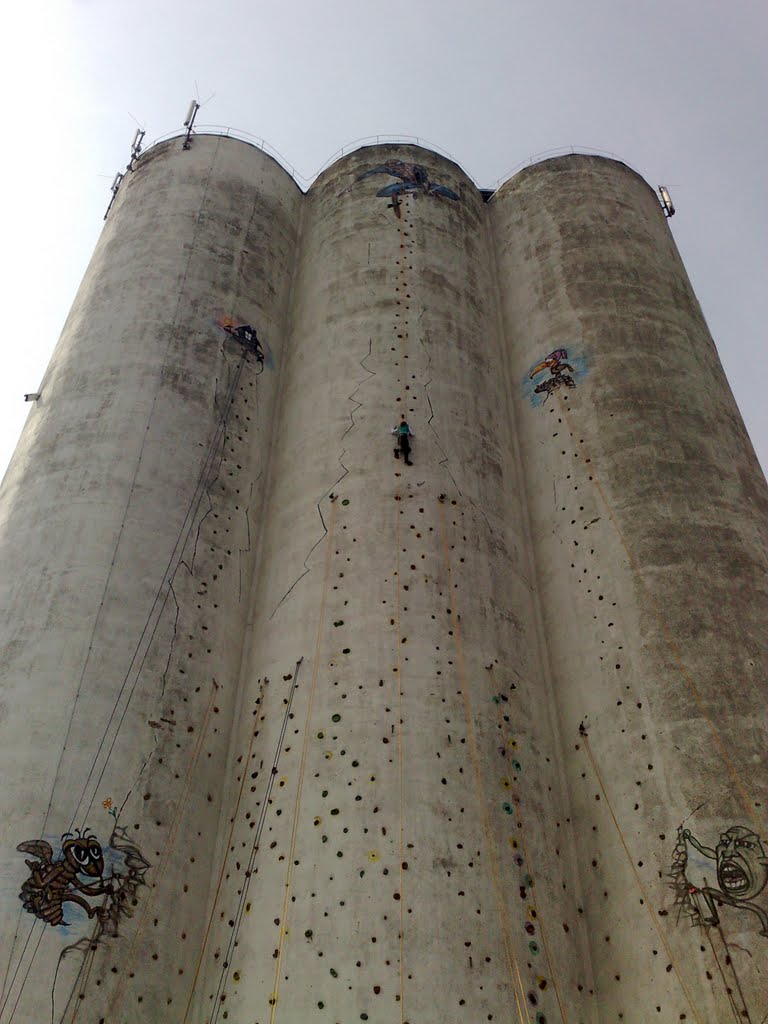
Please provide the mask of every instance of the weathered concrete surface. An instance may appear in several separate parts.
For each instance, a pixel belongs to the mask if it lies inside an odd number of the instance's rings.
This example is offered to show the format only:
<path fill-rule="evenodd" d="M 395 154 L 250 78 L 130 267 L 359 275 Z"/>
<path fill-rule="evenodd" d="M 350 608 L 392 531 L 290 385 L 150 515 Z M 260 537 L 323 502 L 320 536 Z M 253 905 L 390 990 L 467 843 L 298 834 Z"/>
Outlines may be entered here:
<path fill-rule="evenodd" d="M 284 384 L 266 522 L 263 569 L 254 591 L 252 640 L 244 674 L 244 701 L 233 752 L 247 752 L 260 679 L 269 678 L 259 709 L 259 772 L 253 797 L 241 799 L 208 947 L 195 1020 L 205 1020 L 218 999 L 234 1020 L 420 1021 L 557 1018 L 556 983 L 567 984 L 577 1006 L 579 981 L 591 988 L 571 859 L 546 849 L 569 812 L 562 801 L 530 587 L 530 569 L 517 472 L 508 442 L 490 258 L 480 196 L 458 168 L 426 151 L 376 146 L 343 159 L 317 181 L 306 198 L 292 310 L 291 350 Z M 402 200 L 400 219 L 376 193 L 388 176 L 357 179 L 365 171 L 395 158 L 423 163 L 431 179 L 461 193 L 460 202 L 422 194 Z M 394 459 L 391 428 L 404 412 L 414 432 L 412 468 Z M 264 806 L 274 756 L 278 765 L 261 834 L 251 827 Z M 238 782 L 234 778 L 225 806 L 238 807 Z M 234 947 L 230 924 L 244 904 Z M 566 953 L 555 980 L 549 961 Z M 292 668 L 301 657 L 298 688 L 293 692 Z M 538 704 L 535 731 L 526 709 Z"/>
<path fill-rule="evenodd" d="M 739 825 L 765 838 L 767 489 L 656 196 L 636 174 L 617 162 L 578 156 L 548 161 L 522 173 L 502 188 L 492 202 L 512 388 L 518 389 L 533 367 L 554 350 L 564 347 L 577 367 L 575 388 L 560 388 L 539 407 L 523 399 L 516 406 L 542 606 L 564 741 L 562 769 L 571 791 L 573 827 L 570 841 L 579 853 L 598 1004 L 605 1019 L 678 1020 L 762 1019 L 768 999 L 763 970 L 768 942 L 753 911 L 725 906 L 719 929 L 694 929 L 669 884 L 685 885 L 686 876 L 672 867 L 679 823 L 710 849 L 730 826 Z M 700 857 L 710 886 L 717 885 L 714 861 Z M 688 893 L 689 907 L 707 909 L 702 895 Z"/>
<path fill-rule="evenodd" d="M 274 162 L 250 146 L 214 138 L 199 138 L 187 153 L 174 142 L 155 147 L 124 182 L 98 245 L 0 493 L 0 628 L 3 638 L 1 775 L 7 782 L 2 802 L 0 860 L 4 905 L 0 920 L 0 978 L 4 979 L 0 1021 L 49 1020 L 53 987 L 55 1020 L 63 1016 L 76 973 L 86 990 L 87 1020 L 180 1019 L 167 978 L 188 974 L 204 930 L 203 906 L 213 870 L 213 845 L 199 839 L 216 833 L 229 729 L 240 661 L 247 593 L 254 562 L 277 376 L 241 359 L 242 349 L 212 322 L 225 314 L 258 322 L 280 365 L 300 198 L 299 189 Z M 55 968 L 62 950 L 93 930 L 78 907 L 64 905 L 71 929 L 52 928 L 22 911 L 17 895 L 26 871 L 17 843 L 44 837 L 59 855 L 61 833 L 88 825 L 105 847 L 115 822 L 101 802 L 112 799 L 132 840 L 151 865 L 132 922 L 121 922 L 122 937 L 101 945 L 92 959 L 75 952 Z M 104 1010 L 106 976 L 121 990 L 110 1011 Z"/>
<path fill-rule="evenodd" d="M 0 1024 L 51 1020 L 56 1021 L 279 1024 L 308 1020 L 335 1022 L 613 1021 L 761 1019 L 764 937 L 754 910 L 724 905 L 719 926 L 691 928 L 717 870 L 702 851 L 733 825 L 760 881 L 756 835 L 764 836 L 764 708 L 765 486 L 654 193 L 621 163 L 581 157 L 550 161 L 517 175 L 487 205 L 457 165 L 415 146 L 362 148 L 328 168 L 306 195 L 264 154 L 231 139 L 197 136 L 188 152 L 176 140 L 151 149 L 121 189 L 0 495 L 0 585 L 4 657 L 1 765 L 6 784 L 0 838 Z M 59 835 L 75 826 L 94 829 L 127 898 L 116 936 L 66 903 L 67 930 L 21 913 L 17 895 L 28 873 L 17 843 L 45 838 L 60 857 Z M 575 384 L 536 396 L 529 372 L 561 347 Z M 264 371 L 214 321 L 250 322 L 270 347 Z M 412 467 L 394 459 L 390 429 L 404 412 L 414 433 Z M 396 198 L 375 194 L 412 173 L 412 163 L 425 169 L 416 190 Z M 680 822 L 691 832 L 674 851 Z"/>

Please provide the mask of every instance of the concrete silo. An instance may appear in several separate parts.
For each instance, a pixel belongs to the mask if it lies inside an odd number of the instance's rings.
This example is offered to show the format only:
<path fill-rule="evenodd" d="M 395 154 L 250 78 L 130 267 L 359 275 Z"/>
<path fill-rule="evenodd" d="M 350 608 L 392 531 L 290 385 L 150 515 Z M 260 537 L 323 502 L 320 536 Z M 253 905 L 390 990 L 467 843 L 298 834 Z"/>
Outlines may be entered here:
<path fill-rule="evenodd" d="M 760 968 L 767 929 L 763 822 L 765 485 L 659 205 L 648 185 L 621 163 L 579 155 L 547 161 L 518 174 L 488 201 L 453 162 L 407 144 L 365 147 L 334 163 L 305 194 L 265 153 L 232 139 L 199 135 L 186 151 L 178 138 L 151 148 L 122 186 L 0 494 L 4 649 L 2 766 L 9 785 L 3 807 L 0 1021 L 334 1022 L 760 1020 L 766 999 Z M 404 418 L 414 434 L 409 462 L 391 431 Z"/>

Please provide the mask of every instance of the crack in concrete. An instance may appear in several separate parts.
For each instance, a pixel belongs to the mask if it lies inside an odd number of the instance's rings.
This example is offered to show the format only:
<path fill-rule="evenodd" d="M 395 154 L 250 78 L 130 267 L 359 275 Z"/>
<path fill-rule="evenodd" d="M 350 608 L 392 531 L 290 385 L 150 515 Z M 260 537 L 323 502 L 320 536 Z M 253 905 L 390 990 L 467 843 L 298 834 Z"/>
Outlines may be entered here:
<path fill-rule="evenodd" d="M 306 565 L 313 552 L 325 538 L 328 534 L 328 530 L 321 509 L 321 503 L 345 477 L 350 472 L 341 459 L 346 452 L 346 449 L 342 449 L 342 454 L 337 458 L 344 471 L 337 479 L 323 494 L 316 504 L 317 509 L 323 528 L 323 533 L 313 545 L 307 554 L 304 560 L 304 570 L 294 581 L 285 593 L 273 610 L 269 618 L 270 622 L 279 608 L 287 598 L 298 583 L 310 572 L 310 567 Z"/>

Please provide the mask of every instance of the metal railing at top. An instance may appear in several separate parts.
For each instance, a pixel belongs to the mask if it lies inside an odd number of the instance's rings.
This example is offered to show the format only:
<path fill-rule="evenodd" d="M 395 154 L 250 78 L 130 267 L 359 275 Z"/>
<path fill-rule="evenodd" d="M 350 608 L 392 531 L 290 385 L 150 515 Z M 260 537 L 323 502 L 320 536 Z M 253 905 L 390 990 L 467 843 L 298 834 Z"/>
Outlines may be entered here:
<path fill-rule="evenodd" d="M 243 131 L 216 124 L 196 124 L 194 134 L 211 134 L 234 138 L 259 148 L 274 158 L 300 185 L 308 186 L 328 167 L 343 156 L 367 145 L 394 144 L 404 144 L 421 146 L 438 153 L 461 166 L 456 158 L 443 148 L 420 137 L 397 134 L 381 134 L 366 136 L 353 141 L 339 148 L 312 175 L 304 175 L 276 149 L 264 139 Z M 156 144 L 176 138 L 183 138 L 187 133 L 183 130 L 174 130 L 154 139 L 150 147 Z M 476 179 L 461 167 L 477 187 L 481 188 Z"/>
<path fill-rule="evenodd" d="M 195 125 L 195 134 L 211 134 L 234 138 L 259 148 L 274 158 L 294 179 L 305 190 L 328 167 L 341 157 L 367 145 L 394 144 L 404 144 L 420 146 L 440 154 L 460 166 L 478 189 L 483 189 L 475 177 L 468 172 L 452 154 L 443 148 L 421 137 L 398 134 L 379 134 L 362 137 L 346 144 L 335 151 L 313 174 L 307 175 L 302 173 L 273 146 L 264 139 L 247 132 L 216 124 Z M 494 191 L 524 168 L 554 157 L 573 154 L 593 155 L 610 158 L 624 163 L 642 177 L 642 173 L 624 158 L 612 152 L 587 146 L 564 146 L 538 153 L 522 161 L 496 180 L 488 191 Z M 155 139 L 151 145 L 185 136 L 184 130 L 174 130 Z"/>
<path fill-rule="evenodd" d="M 496 180 L 494 186 L 494 191 L 524 168 L 555 157 L 569 155 L 591 155 L 605 157 L 624 163 L 642 177 L 642 173 L 624 158 L 610 151 L 584 146 L 565 146 L 538 153 L 516 165 L 505 174 Z"/>

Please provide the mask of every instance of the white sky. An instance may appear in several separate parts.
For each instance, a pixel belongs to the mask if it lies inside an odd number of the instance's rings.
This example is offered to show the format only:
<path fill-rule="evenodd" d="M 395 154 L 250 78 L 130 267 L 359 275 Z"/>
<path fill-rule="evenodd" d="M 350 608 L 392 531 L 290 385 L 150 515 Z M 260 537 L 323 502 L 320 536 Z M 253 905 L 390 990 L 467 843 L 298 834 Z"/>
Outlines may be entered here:
<path fill-rule="evenodd" d="M 4 201 L 2 373 L 0 377 L 0 474 L 4 471 L 28 410 L 22 394 L 36 390 L 100 231 L 114 173 L 125 166 L 136 117 L 147 130 L 147 141 L 180 127 L 190 98 L 214 95 L 199 114 L 199 123 L 222 123 L 265 138 L 307 177 L 342 145 L 375 133 L 417 135 L 447 150 L 482 186 L 490 187 L 531 156 L 565 145 L 612 151 L 640 171 L 652 185 L 668 184 L 678 211 L 671 225 L 761 461 L 768 467 L 768 351 L 762 341 L 768 316 L 768 233 L 766 100 L 768 96 L 768 4 L 763 0 L 448 0 L 287 0 L 27 0 L 4 11 L 0 78 L 4 107 L 0 184 Z"/>

